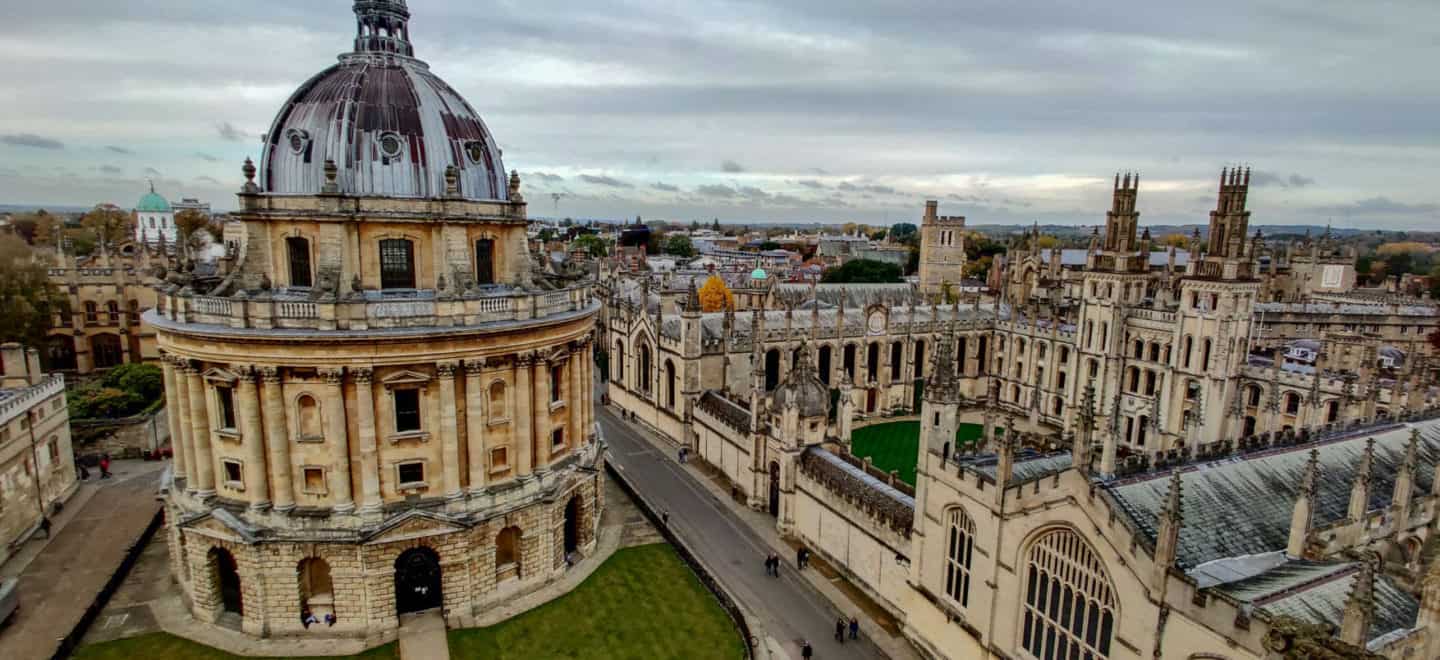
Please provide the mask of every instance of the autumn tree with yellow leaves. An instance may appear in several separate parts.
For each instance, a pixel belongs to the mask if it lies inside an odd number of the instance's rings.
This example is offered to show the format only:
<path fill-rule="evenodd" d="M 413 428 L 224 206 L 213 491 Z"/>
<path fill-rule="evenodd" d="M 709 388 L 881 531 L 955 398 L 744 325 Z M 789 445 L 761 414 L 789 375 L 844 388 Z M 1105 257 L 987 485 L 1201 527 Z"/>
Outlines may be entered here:
<path fill-rule="evenodd" d="M 712 275 L 705 282 L 698 291 L 702 311 L 707 312 L 721 311 L 734 308 L 734 295 L 719 276 Z"/>

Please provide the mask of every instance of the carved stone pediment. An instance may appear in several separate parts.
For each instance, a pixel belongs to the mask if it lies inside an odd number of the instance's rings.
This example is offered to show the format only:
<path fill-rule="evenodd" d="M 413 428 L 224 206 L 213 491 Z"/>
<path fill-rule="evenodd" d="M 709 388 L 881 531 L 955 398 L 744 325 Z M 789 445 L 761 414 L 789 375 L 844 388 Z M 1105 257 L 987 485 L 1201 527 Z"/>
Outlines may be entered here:
<path fill-rule="evenodd" d="M 391 388 L 399 386 L 423 386 L 433 379 L 430 375 L 418 372 L 408 370 L 404 370 L 389 375 L 381 379 L 381 383 L 387 388 Z"/>
<path fill-rule="evenodd" d="M 223 509 L 216 509 L 209 513 L 203 514 L 181 524 L 187 531 L 219 540 L 239 544 L 248 544 L 256 541 L 255 530 L 233 514 Z"/>
<path fill-rule="evenodd" d="M 206 380 L 213 383 L 234 385 L 240 380 L 240 374 L 234 371 L 223 368 L 215 367 L 209 369 L 202 373 L 202 377 Z"/>
<path fill-rule="evenodd" d="M 465 526 L 432 513 L 420 511 L 409 511 L 386 522 L 365 538 L 364 543 L 374 545 L 415 539 L 464 531 Z"/>

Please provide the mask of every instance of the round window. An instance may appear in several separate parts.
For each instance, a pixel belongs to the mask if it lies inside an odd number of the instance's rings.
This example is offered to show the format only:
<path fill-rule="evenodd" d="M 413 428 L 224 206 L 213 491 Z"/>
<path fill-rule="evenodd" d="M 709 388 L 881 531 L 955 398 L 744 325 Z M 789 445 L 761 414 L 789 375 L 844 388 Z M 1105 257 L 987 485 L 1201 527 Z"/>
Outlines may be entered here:
<path fill-rule="evenodd" d="M 473 163 L 482 163 L 485 153 L 483 141 L 474 140 L 466 143 L 465 148 L 469 160 Z"/>
<path fill-rule="evenodd" d="M 307 146 L 309 141 L 308 132 L 297 129 L 291 129 L 286 132 L 286 139 L 292 151 L 297 154 L 303 153 Z"/>
<path fill-rule="evenodd" d="M 392 158 L 398 156 L 401 151 L 402 144 L 400 136 L 394 133 L 385 133 L 380 136 L 379 144 L 383 155 Z"/>

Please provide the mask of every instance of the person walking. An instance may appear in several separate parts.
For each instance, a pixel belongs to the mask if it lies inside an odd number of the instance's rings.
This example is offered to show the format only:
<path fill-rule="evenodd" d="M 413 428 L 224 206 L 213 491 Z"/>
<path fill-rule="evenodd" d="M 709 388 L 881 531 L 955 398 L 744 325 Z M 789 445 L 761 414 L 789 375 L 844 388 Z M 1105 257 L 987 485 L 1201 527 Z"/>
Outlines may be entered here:
<path fill-rule="evenodd" d="M 768 576 L 772 574 L 771 556 L 767 554 L 763 561 L 765 573 Z"/>
<path fill-rule="evenodd" d="M 852 640 L 858 640 L 859 623 L 857 617 L 851 616 L 849 623 L 849 638 Z"/>
<path fill-rule="evenodd" d="M 668 526 L 669 513 L 667 509 L 666 511 L 662 511 L 661 518 L 662 516 L 662 526 Z"/>
<path fill-rule="evenodd" d="M 842 644 L 844 643 L 846 633 L 847 623 L 844 617 L 840 615 L 835 622 L 835 639 Z"/>
<path fill-rule="evenodd" d="M 101 472 L 100 479 L 112 478 L 112 474 L 109 470 L 110 462 L 110 457 L 106 454 L 102 454 L 99 463 Z"/>
<path fill-rule="evenodd" d="M 797 570 L 803 570 L 805 567 L 805 548 L 801 548 L 797 550 L 796 555 Z"/>
<path fill-rule="evenodd" d="M 48 517 L 42 516 L 39 526 L 40 530 L 44 532 L 47 539 L 52 538 L 52 524 Z"/>
<path fill-rule="evenodd" d="M 73 458 L 74 465 L 78 468 L 80 480 L 87 480 L 90 476 L 89 470 L 78 455 L 76 453 Z"/>
<path fill-rule="evenodd" d="M 801 655 L 804 660 L 810 660 L 813 656 L 813 648 L 808 641 L 802 641 Z"/>

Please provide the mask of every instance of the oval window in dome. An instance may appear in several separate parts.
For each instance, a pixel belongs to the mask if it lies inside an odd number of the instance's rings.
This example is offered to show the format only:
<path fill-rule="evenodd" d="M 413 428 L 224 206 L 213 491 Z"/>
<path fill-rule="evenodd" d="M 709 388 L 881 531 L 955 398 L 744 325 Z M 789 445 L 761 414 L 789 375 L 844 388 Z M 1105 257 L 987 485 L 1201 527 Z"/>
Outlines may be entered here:
<path fill-rule="evenodd" d="M 292 151 L 297 154 L 303 153 L 308 145 L 309 137 L 307 131 L 296 129 L 291 129 L 286 132 L 286 139 Z"/>
<path fill-rule="evenodd" d="M 401 153 L 402 143 L 400 136 L 394 133 L 383 133 L 379 139 L 379 144 L 382 154 L 387 157 L 392 158 L 396 157 Z"/>
<path fill-rule="evenodd" d="M 482 162 L 484 158 L 484 143 L 478 140 L 473 140 L 466 143 L 465 148 L 466 153 L 469 159 L 473 163 L 478 164 Z"/>

